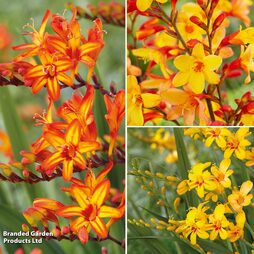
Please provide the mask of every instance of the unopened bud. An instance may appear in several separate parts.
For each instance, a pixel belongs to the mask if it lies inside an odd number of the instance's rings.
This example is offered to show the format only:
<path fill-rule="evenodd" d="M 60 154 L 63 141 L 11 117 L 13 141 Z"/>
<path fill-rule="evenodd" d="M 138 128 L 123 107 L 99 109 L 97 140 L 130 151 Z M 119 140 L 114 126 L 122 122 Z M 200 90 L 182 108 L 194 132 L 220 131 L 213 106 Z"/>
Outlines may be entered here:
<path fill-rule="evenodd" d="M 156 173 L 156 176 L 159 178 L 165 178 L 165 175 L 161 173 Z"/>
<path fill-rule="evenodd" d="M 29 228 L 27 224 L 22 224 L 22 229 L 24 232 L 28 232 L 29 230 Z"/>
<path fill-rule="evenodd" d="M 204 10 L 205 10 L 207 5 L 207 1 L 205 0 L 197 0 L 197 4 Z"/>
<path fill-rule="evenodd" d="M 165 195 L 167 190 L 165 186 L 164 185 L 161 189 L 162 196 L 163 195 Z"/>
<path fill-rule="evenodd" d="M 219 15 L 215 20 L 213 24 L 213 29 L 212 27 L 213 33 L 214 35 L 215 30 L 220 27 L 220 26 L 223 22 L 227 15 L 225 14 L 227 13 L 223 13 Z"/>
<path fill-rule="evenodd" d="M 101 249 L 101 254 L 108 254 L 108 252 L 107 248 L 103 246 Z"/>
<path fill-rule="evenodd" d="M 57 228 L 52 229 L 51 231 L 56 238 L 57 236 L 57 238 L 61 236 L 61 232 L 59 228 L 55 227 Z"/>
<path fill-rule="evenodd" d="M 61 234 L 65 234 L 63 235 L 68 234 L 70 233 L 70 228 L 66 226 L 62 226 L 61 230 Z"/>
<path fill-rule="evenodd" d="M 26 178 L 30 177 L 29 176 L 29 171 L 26 169 L 22 171 L 23 176 Z"/>
<path fill-rule="evenodd" d="M 205 23 L 201 21 L 199 17 L 195 16 L 191 16 L 193 17 L 190 17 L 190 19 L 193 23 L 197 25 L 204 30 L 207 30 L 207 27 Z"/>

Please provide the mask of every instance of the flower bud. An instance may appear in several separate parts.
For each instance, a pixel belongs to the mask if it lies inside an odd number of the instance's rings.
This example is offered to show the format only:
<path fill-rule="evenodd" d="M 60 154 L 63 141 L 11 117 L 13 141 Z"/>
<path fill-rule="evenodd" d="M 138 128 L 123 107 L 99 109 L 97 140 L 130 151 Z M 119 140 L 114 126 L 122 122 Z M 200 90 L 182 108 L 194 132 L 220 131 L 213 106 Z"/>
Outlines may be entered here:
<path fill-rule="evenodd" d="M 24 232 L 28 232 L 29 230 L 29 228 L 27 224 L 22 224 L 22 229 Z"/>
<path fill-rule="evenodd" d="M 221 13 L 215 20 L 213 24 L 213 29 L 212 27 L 213 33 L 219 26 L 220 28 L 220 26 L 223 22 L 227 16 L 226 13 Z"/>
<path fill-rule="evenodd" d="M 195 16 L 191 16 L 193 17 L 190 17 L 190 19 L 193 23 L 197 25 L 204 30 L 207 30 L 207 27 L 205 23 L 201 21 L 199 17 Z"/>

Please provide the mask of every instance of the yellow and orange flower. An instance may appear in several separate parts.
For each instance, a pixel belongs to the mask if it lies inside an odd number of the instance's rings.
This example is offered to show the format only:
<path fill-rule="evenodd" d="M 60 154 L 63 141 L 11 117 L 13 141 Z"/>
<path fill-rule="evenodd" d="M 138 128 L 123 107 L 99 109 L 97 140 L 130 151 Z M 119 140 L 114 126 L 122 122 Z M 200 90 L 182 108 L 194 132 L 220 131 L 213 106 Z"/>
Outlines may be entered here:
<path fill-rule="evenodd" d="M 122 122 L 125 115 L 125 92 L 124 90 L 120 90 L 116 95 L 113 101 L 112 102 L 109 95 L 104 95 L 104 99 L 107 110 L 107 114 L 105 117 L 108 123 L 110 131 L 110 143 L 108 153 L 109 156 L 111 156 L 113 151 L 118 134 Z"/>
<path fill-rule="evenodd" d="M 181 55 L 175 58 L 174 63 L 175 67 L 180 71 L 176 75 L 173 80 L 173 85 L 176 87 L 186 85 L 188 84 L 188 86 L 193 92 L 198 94 L 203 92 L 205 85 L 206 80 L 210 84 L 215 85 L 219 83 L 220 79 L 219 75 L 215 72 L 220 66 L 222 62 L 221 56 L 214 55 L 210 55 L 206 56 L 205 54 L 203 44 L 199 43 L 194 47 L 191 55 Z"/>
<path fill-rule="evenodd" d="M 35 30 L 34 24 L 30 25 L 26 25 L 32 29 L 32 32 L 28 32 L 24 34 L 28 35 L 32 37 L 32 43 L 23 44 L 18 46 L 14 46 L 13 49 L 16 50 L 24 50 L 26 51 L 22 53 L 16 57 L 15 58 L 16 61 L 20 61 L 24 58 L 33 56 L 38 55 L 41 53 L 43 53 L 47 52 L 47 46 L 46 39 L 47 37 L 45 33 L 46 26 L 48 21 L 51 14 L 52 13 L 48 10 L 47 10 L 42 20 L 42 21 L 41 25 L 37 32 L 36 28 Z"/>
<path fill-rule="evenodd" d="M 219 235 L 222 240 L 223 240 L 227 239 L 228 235 L 227 228 L 229 224 L 229 222 L 225 216 L 225 209 L 224 205 L 220 204 L 221 205 L 217 205 L 212 215 L 209 216 L 209 223 L 210 221 L 209 229 L 211 229 L 212 230 L 210 234 L 210 240 L 214 241 L 217 237 Z"/>
<path fill-rule="evenodd" d="M 252 194 L 248 194 L 251 190 L 253 186 L 253 183 L 250 181 L 246 181 L 241 185 L 240 190 L 235 189 L 231 192 L 233 193 L 229 195 L 228 198 L 229 203 L 234 210 L 235 211 L 238 213 L 242 211 L 243 207 L 246 206 L 250 205 L 253 196 Z"/>
<path fill-rule="evenodd" d="M 72 192 L 74 197 L 80 206 L 66 206 L 58 210 L 56 213 L 58 216 L 67 218 L 72 219 L 71 224 L 71 229 L 78 234 L 81 239 L 85 239 L 83 235 L 87 235 L 92 230 L 96 233 L 98 237 L 102 239 L 107 237 L 108 233 L 108 229 L 103 219 L 106 218 L 118 218 L 122 216 L 122 215 L 118 208 L 111 207 L 103 204 L 105 201 L 109 193 L 110 187 L 110 180 L 104 180 L 96 187 L 91 197 L 89 199 L 86 193 L 83 189 L 77 188 L 73 188 Z M 77 218 L 73 220 L 73 217 L 77 217 Z"/>
<path fill-rule="evenodd" d="M 71 69 L 73 65 L 71 61 L 67 59 L 58 59 L 53 57 L 49 55 L 44 55 L 41 57 L 42 65 L 37 65 L 33 67 L 26 73 L 25 78 L 27 82 L 31 82 L 32 90 L 34 94 L 38 93 L 46 85 L 49 96 L 54 100 L 58 100 L 60 95 L 60 82 L 66 85 L 71 86 L 73 85 L 73 79 L 64 72 Z"/>
<path fill-rule="evenodd" d="M 86 162 L 82 154 L 95 151 L 99 149 L 100 145 L 99 143 L 94 141 L 88 142 L 80 141 L 80 126 L 79 121 L 76 119 L 71 122 L 71 124 L 67 127 L 66 134 L 54 129 L 50 129 L 44 133 L 44 137 L 47 141 L 56 151 L 44 161 L 43 166 L 48 172 L 52 172 L 56 166 L 62 163 L 63 165 L 63 170 L 62 172 L 64 180 L 68 181 L 71 179 L 73 171 L 73 167 L 76 166 L 81 169 L 86 169 Z"/>
<path fill-rule="evenodd" d="M 127 124 L 130 125 L 141 126 L 144 124 L 143 107 L 146 108 L 152 108 L 158 105 L 159 104 L 161 99 L 159 95 L 150 93 L 142 93 L 139 85 L 135 76 L 129 75 L 127 80 L 128 84 L 127 107 L 128 105 Z"/>
<path fill-rule="evenodd" d="M 151 4 L 152 6 L 153 0 L 137 0 L 136 4 L 138 9 L 143 12 L 150 8 Z M 159 3 L 165 3 L 169 0 L 154 0 L 157 1 Z"/>

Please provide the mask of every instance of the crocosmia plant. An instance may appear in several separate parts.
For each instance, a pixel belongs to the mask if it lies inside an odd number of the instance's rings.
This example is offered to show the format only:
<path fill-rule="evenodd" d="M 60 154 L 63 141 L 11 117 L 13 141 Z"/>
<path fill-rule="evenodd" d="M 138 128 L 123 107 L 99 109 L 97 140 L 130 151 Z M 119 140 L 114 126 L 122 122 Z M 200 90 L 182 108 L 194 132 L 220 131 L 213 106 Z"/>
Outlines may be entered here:
<path fill-rule="evenodd" d="M 143 129 L 129 128 L 128 149 L 129 170 L 128 187 L 128 198 L 132 201 L 128 208 L 128 246 L 130 251 L 145 249 L 150 250 L 154 253 L 168 253 L 213 254 L 226 253 L 230 254 L 253 253 L 253 242 L 254 238 L 253 223 L 253 167 L 254 163 L 253 130 L 246 127 L 236 128 L 221 128 L 208 127 L 204 128 L 191 128 L 187 129 L 179 128 L 162 128 L 158 129 L 152 128 Z"/>
<path fill-rule="evenodd" d="M 251 25 L 252 0 L 199 0 L 195 1 L 159 0 L 150 1 L 146 0 L 128 0 L 128 124 L 133 126 L 152 125 L 213 125 L 221 126 L 228 125 L 232 126 L 253 125 L 254 120 L 253 113 L 252 74 L 254 70 L 253 57 L 254 40 L 253 39 L 254 29 Z"/>
<path fill-rule="evenodd" d="M 12 237 L 3 238 L 3 250 L 7 253 L 52 253 L 89 252 L 94 253 L 124 253 L 124 220 L 125 210 L 124 173 L 125 149 L 124 132 L 122 127 L 125 114 L 125 97 L 124 84 L 115 84 L 113 80 L 124 82 L 124 54 L 122 54 L 122 67 L 113 71 L 121 76 L 117 77 L 108 73 L 107 79 L 112 77 L 112 83 L 107 85 L 99 69 L 103 69 L 103 55 L 109 54 L 107 47 L 114 43 L 114 34 L 124 33 L 124 5 L 120 3 L 107 3 L 95 4 L 91 3 L 86 7 L 80 7 L 73 4 L 67 4 L 64 14 L 53 13 L 50 9 L 46 10 L 41 22 L 37 27 L 35 20 L 24 26 L 23 43 L 12 47 L 13 51 L 9 61 L 0 63 L 0 85 L 2 117 L 0 135 L 0 149 L 1 153 L 0 174 L 1 201 L 0 216 L 1 231 L 22 231 L 27 238 L 11 242 Z M 23 93 L 29 93 L 32 103 L 25 107 L 21 106 L 17 112 L 15 106 L 15 89 L 20 91 L 20 101 Z M 2 48 L 6 47 L 4 43 L 10 44 L 11 37 L 6 33 L 6 40 L 1 39 Z M 24 243 L 43 243 L 36 246 L 26 244 Z M 6 192 L 11 193 L 10 197 L 4 197 Z M 29 125 L 33 120 L 34 126 Z M 57 243 L 61 241 L 61 246 Z"/>

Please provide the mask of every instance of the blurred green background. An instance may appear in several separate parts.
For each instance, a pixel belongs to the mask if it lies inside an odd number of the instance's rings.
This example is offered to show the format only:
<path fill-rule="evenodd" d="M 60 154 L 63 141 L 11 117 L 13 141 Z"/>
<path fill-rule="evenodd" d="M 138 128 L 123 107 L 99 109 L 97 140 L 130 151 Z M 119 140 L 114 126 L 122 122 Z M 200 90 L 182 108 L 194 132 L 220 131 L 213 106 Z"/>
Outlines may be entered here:
<path fill-rule="evenodd" d="M 46 94 L 44 90 L 34 96 L 29 88 L 21 87 L 8 87 L 7 93 L 10 92 L 10 96 L 1 96 L 6 93 L 6 88 L 0 87 L 0 99 L 1 104 L 0 119 L 0 129 L 5 129 L 6 125 L 2 113 L 5 112 L 5 120 L 9 110 L 9 125 L 8 129 L 12 129 L 15 145 L 20 149 L 27 149 L 27 145 L 35 141 L 41 132 L 41 128 L 34 126 L 33 114 L 36 112 L 40 114 L 48 107 L 45 98 Z M 59 188 L 64 186 L 62 179 L 57 179 L 53 181 L 45 183 L 39 183 L 33 186 L 28 186 L 25 184 L 13 184 L 0 182 L 0 231 L 4 230 L 17 231 L 21 230 L 21 224 L 26 222 L 22 216 L 22 211 L 33 204 L 31 197 L 45 197 L 57 200 L 66 204 L 70 204 L 70 200 Z M 13 38 L 12 46 L 24 43 L 31 38 L 25 38 L 22 34 L 24 25 L 31 22 L 30 18 L 34 19 L 35 27 L 39 28 L 46 9 L 50 9 L 52 13 L 56 13 L 63 14 L 65 7 L 66 1 L 56 0 L 40 0 L 36 1 L 32 0 L 24 0 L 26 1 L 14 0 L 8 1 L 4 0 L 0 0 L 0 24 L 5 24 L 8 28 Z M 124 28 L 111 25 L 104 25 L 104 32 L 105 45 L 97 61 L 97 66 L 100 73 L 102 84 L 107 89 L 112 81 L 115 81 L 117 90 L 124 87 L 125 53 L 125 33 Z M 89 243 L 84 247 L 77 241 L 73 242 L 63 241 L 56 243 L 55 241 L 45 242 L 41 245 L 29 245 L 23 246 L 27 253 L 35 247 L 41 248 L 44 253 L 101 253 L 101 246 L 107 246 L 109 253 L 123 253 L 122 249 L 112 242 L 94 243 Z M 111 177 L 113 187 L 123 190 L 123 186 L 121 181 L 124 177 L 124 165 L 114 167 Z M 124 221 L 119 221 L 112 229 L 111 234 L 118 239 L 124 239 Z M 55 104 L 59 105 L 64 101 L 70 98 L 73 92 L 73 89 L 63 89 L 60 101 Z M 86 29 L 93 26 L 93 22 L 82 18 L 80 21 L 82 32 L 86 37 Z M 93 0 L 89 1 L 84 0 L 80 1 L 68 1 L 85 8 L 88 3 L 97 4 L 102 1 Z M 19 246 L 14 244 L 4 246 L 3 253 L 12 254 Z M 0 154 L 0 162 L 6 162 L 9 160 Z M 9 54 L 10 58 L 18 53 L 10 49 Z M 65 17 L 71 17 L 71 11 L 65 13 Z M 123 127 L 120 134 L 124 135 L 124 129 Z M 116 1 L 123 4 L 125 0 Z M 2 239 L 0 234 L 0 245 L 2 245 Z M 24 138 L 21 137 L 20 133 L 24 133 Z M 110 3 L 111 1 L 104 0 L 105 3 Z M 15 117 L 15 111 L 17 112 L 18 118 Z M 80 174 L 82 179 L 85 174 Z M 3 62 L 2 56 L 0 56 L 1 62 Z M 5 57 L 4 61 L 9 61 Z"/>

